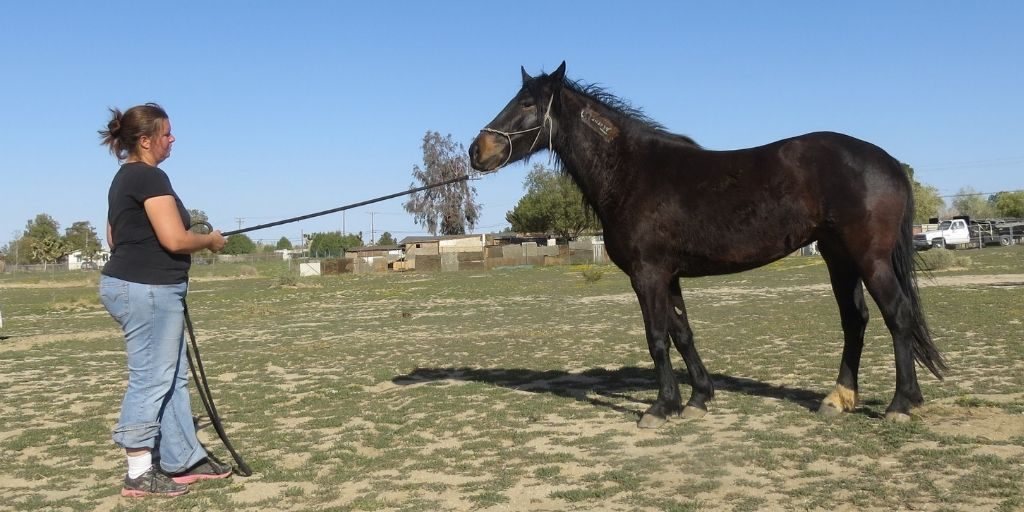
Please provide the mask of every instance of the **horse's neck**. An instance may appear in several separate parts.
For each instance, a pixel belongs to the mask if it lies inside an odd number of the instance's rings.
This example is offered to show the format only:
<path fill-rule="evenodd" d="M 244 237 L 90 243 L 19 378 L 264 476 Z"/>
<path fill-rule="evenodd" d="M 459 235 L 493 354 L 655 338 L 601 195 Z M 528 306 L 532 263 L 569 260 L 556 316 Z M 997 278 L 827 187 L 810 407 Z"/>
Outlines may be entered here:
<path fill-rule="evenodd" d="M 622 157 L 618 152 L 623 145 L 624 138 L 629 137 L 618 114 L 611 111 L 604 105 L 571 91 L 563 90 L 561 109 L 557 120 L 558 124 L 552 143 L 564 169 L 575 179 L 578 186 L 599 216 L 610 215 L 617 202 L 616 198 L 621 196 L 621 184 L 629 179 Z"/>

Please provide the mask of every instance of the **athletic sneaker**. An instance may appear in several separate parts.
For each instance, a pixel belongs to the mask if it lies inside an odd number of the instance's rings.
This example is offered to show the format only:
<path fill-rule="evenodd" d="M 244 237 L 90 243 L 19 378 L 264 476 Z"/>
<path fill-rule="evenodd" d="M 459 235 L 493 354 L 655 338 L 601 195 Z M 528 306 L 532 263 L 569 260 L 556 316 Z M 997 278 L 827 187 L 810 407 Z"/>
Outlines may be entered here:
<path fill-rule="evenodd" d="M 124 480 L 124 484 L 120 494 L 126 497 L 161 496 L 171 497 L 186 494 L 188 491 L 188 486 L 174 481 L 168 476 L 156 470 L 155 466 L 149 468 L 146 472 L 136 478 L 130 478 L 126 475 Z"/>
<path fill-rule="evenodd" d="M 200 480 L 228 478 L 232 473 L 232 469 L 229 465 L 221 464 L 207 457 L 206 459 L 186 471 L 171 475 L 171 479 L 178 484 L 190 484 Z"/>

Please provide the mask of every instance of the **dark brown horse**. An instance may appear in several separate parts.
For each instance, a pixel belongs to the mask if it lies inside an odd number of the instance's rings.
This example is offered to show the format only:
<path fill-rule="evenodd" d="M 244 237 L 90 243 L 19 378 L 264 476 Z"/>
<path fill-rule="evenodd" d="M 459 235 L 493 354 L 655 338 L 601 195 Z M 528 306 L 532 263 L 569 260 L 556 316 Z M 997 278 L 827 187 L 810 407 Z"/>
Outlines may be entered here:
<path fill-rule="evenodd" d="M 673 134 L 601 89 L 565 80 L 565 62 L 553 73 L 533 78 L 522 69 L 523 87 L 469 147 L 472 167 L 487 173 L 546 148 L 556 154 L 561 166 L 574 180 L 603 225 L 607 254 L 629 277 L 641 307 L 649 350 L 655 364 L 659 391 L 656 402 L 642 415 L 640 427 L 658 427 L 671 415 L 702 417 L 715 390 L 695 347 L 681 291 L 680 278 L 740 272 L 776 261 L 815 240 L 828 268 L 834 295 L 839 307 L 845 343 L 836 386 L 821 404 L 819 412 L 834 413 L 853 410 L 857 403 L 858 373 L 868 315 L 863 292 L 864 285 L 878 306 L 893 339 L 896 367 L 896 390 L 885 416 L 894 421 L 908 420 L 911 408 L 923 402 L 914 364 L 915 359 L 940 378 L 946 364 L 932 340 L 921 309 L 913 269 L 912 230 L 913 201 L 910 183 L 899 162 L 875 145 L 841 134 L 824 132 L 804 135 L 754 148 L 730 151 L 706 151 L 688 137 Z M 669 338 L 681 354 L 691 377 L 692 393 L 684 409 L 671 363 Z"/>

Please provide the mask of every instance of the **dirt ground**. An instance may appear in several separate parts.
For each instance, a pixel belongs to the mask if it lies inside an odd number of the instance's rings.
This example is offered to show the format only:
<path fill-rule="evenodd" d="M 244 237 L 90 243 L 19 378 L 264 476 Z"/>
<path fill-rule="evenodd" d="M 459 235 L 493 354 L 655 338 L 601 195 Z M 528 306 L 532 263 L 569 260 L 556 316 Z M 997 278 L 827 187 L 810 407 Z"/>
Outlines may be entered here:
<path fill-rule="evenodd" d="M 489 473 L 434 471 L 427 469 L 377 471 L 370 477 L 335 483 L 332 498 L 314 503 L 317 510 L 349 510 L 374 487 L 374 480 L 401 480 L 402 484 L 373 493 L 375 502 L 364 509 L 402 509 L 398 505 L 416 496 L 416 488 L 439 489 L 431 496 L 447 510 L 567 510 L 567 481 L 588 483 L 619 471 L 610 460 L 693 461 L 692 443 L 666 441 L 664 432 L 638 429 L 632 421 L 625 421 L 622 410 L 643 410 L 648 404 L 633 394 L 615 401 L 615 406 L 577 422 L 567 415 L 546 414 L 525 425 L 511 425 L 522 435 L 522 441 L 498 441 L 532 453 L 564 458 L 572 463 L 548 463 L 501 493 L 505 500 L 492 504 L 473 500 L 461 490 L 495 477 Z M 873 460 L 853 460 L 846 466 L 815 460 L 804 466 L 753 467 L 726 463 L 714 474 L 718 484 L 708 489 L 690 481 L 696 505 L 681 503 L 675 510 L 717 509 L 709 504 L 736 503 L 738 490 L 750 497 L 749 510 L 781 510 L 793 505 L 791 493 L 805 485 L 809 474 L 836 480 L 854 476 L 860 466 L 899 468 L 898 460 L 938 446 L 934 441 L 902 444 L 898 450 Z M 915 411 L 915 419 L 937 434 L 978 441 L 974 455 L 1021 461 L 1020 470 L 1024 476 L 1024 446 L 1007 442 L 1024 439 L 1024 416 L 1006 411 L 1000 404 L 1024 402 L 1024 393 L 974 393 L 970 398 L 984 405 L 962 408 L 962 397 L 938 398 Z M 800 438 L 813 426 L 795 425 L 777 432 L 769 417 L 726 408 L 701 419 L 699 436 L 721 446 L 743 446 L 752 431 L 767 437 L 776 434 Z M 320 491 L 314 481 L 280 481 L 260 473 L 250 478 L 237 478 L 224 491 L 235 509 L 258 510 L 272 503 L 295 511 L 305 507 L 278 501 L 283 496 L 310 496 Z M 24 474 L 0 470 L 0 495 L 21 496 L 27 493 L 43 496 L 41 502 L 57 502 L 72 497 L 92 494 L 109 483 L 92 478 L 55 489 L 46 479 L 35 480 Z M 412 392 L 428 388 L 453 392 L 474 382 L 453 373 L 442 379 L 386 379 L 366 384 L 363 390 L 377 400 L 397 406 L 417 400 Z M 517 384 L 513 392 L 528 397 L 555 390 L 578 390 L 578 404 L 609 399 L 599 389 L 603 379 L 586 375 L 594 369 L 585 364 L 549 379 Z M 328 428 L 309 427 L 318 420 L 312 415 L 281 414 L 274 422 L 282 430 L 315 428 L 325 450 L 335 449 L 331 441 L 359 431 L 381 432 L 386 428 L 372 418 L 356 416 L 340 426 Z M 0 342 L 0 356 L 45 346 L 120 337 L 112 322 L 109 327 L 85 332 L 66 332 L 21 336 Z M 920 286 L 1024 288 L 1024 274 L 939 276 L 920 280 Z M 828 285 L 810 285 L 765 289 L 739 286 L 692 290 L 693 295 L 715 297 L 726 302 L 745 296 L 789 292 L 828 292 Z M 422 440 L 415 450 L 425 456 L 466 449 L 467 432 L 440 430 L 420 433 Z M 271 364 L 263 369 L 298 404 L 310 374 Z M 316 450 L 260 454 L 285 471 L 317 468 Z M 856 502 L 847 491 L 836 491 L 830 510 L 896 510 L 903 505 Z M 29 394 L 32 383 L 0 372 L 0 389 L 9 397 Z M 675 468 L 645 482 L 655 488 L 674 489 L 686 478 L 685 469 Z M 90 463 L 96 471 L 117 471 L 123 461 L 113 450 L 101 450 Z M 345 446 L 357 456 L 370 459 L 383 456 L 389 448 L 350 439 Z M 107 409 L 105 403 L 74 395 L 65 401 L 72 413 Z M 21 463 L 47 458 L 49 447 L 29 444 L 13 455 Z M 645 503 L 611 500 L 599 505 L 599 510 L 660 510 Z M 627 305 L 636 300 L 630 292 L 582 297 L 579 302 L 620 302 Z M 602 438 L 624 440 L 601 452 L 565 440 Z M 93 500 L 94 510 L 119 510 L 127 502 L 114 495 Z M 956 492 L 956 474 L 930 482 L 939 495 Z M 0 289 L 74 287 L 82 283 L 0 285 Z M 21 412 L 19 402 L 6 398 L 0 404 L 2 417 Z M 20 431 L 8 423 L 0 431 L 0 443 L 16 438 Z M 215 384 L 236 382 L 240 372 L 217 374 Z M 916 509 L 942 510 L 943 502 L 924 500 Z M 469 430 L 477 414 L 470 408 L 460 422 Z M 61 426 L 60 419 L 38 419 L 34 427 Z M 569 498 L 569 508 L 592 510 L 594 502 L 584 500 L 575 505 Z M 999 500 L 975 502 L 978 510 L 992 509 Z M 116 421 L 116 413 L 107 411 L 99 420 L 103 424 Z M 913 474 L 885 473 L 886 478 L 915 479 Z M 537 476 L 548 468 L 558 477 Z M 776 375 L 774 382 L 786 382 L 788 375 Z M 816 501 L 806 509 L 824 509 Z M 57 381 L 60 386 L 73 387 L 73 383 Z M 261 336 L 256 330 L 241 335 Z M 742 503 L 729 509 L 744 510 Z M 684 430 L 681 436 L 698 436 Z M 242 432 L 247 425 L 233 425 Z M 325 464 L 322 471 L 335 470 Z"/>

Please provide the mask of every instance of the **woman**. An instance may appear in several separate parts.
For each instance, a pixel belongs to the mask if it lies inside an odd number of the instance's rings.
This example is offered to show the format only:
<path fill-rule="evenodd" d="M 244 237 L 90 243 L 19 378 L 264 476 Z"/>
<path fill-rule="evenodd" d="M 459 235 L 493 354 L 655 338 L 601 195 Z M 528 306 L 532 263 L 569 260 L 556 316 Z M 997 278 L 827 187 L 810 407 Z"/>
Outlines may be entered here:
<path fill-rule="evenodd" d="M 189 231 L 190 216 L 174 191 L 166 174 L 156 166 L 168 157 L 175 140 L 167 114 L 159 105 L 149 103 L 130 108 L 124 114 L 114 108 L 106 130 L 99 131 L 103 143 L 123 165 L 114 177 L 108 193 L 107 238 L 112 254 L 102 271 L 100 286 L 101 302 L 125 332 L 129 382 L 112 440 L 126 450 L 128 471 L 120 494 L 131 497 L 152 495 L 175 496 L 188 492 L 188 484 L 203 479 L 230 477 L 231 468 L 211 460 L 197 438 L 189 401 L 183 307 L 192 253 L 205 249 L 218 253 L 227 242 L 219 231 L 201 235 Z"/>

